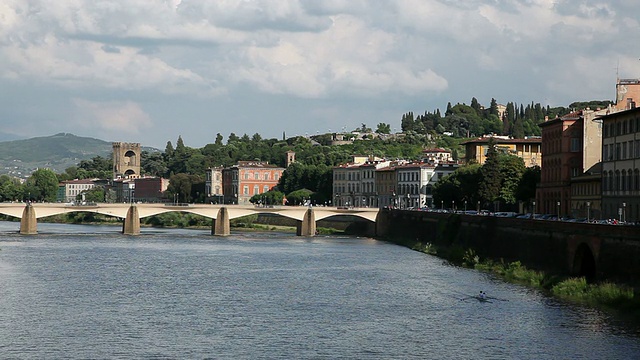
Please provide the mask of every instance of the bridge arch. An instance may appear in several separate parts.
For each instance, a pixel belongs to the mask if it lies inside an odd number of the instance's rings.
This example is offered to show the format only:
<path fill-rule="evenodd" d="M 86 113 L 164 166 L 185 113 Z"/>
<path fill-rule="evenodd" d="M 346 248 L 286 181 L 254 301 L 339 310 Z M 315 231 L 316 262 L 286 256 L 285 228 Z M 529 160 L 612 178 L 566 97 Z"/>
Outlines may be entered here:
<path fill-rule="evenodd" d="M 578 245 L 574 254 L 573 263 L 571 271 L 572 275 L 583 277 L 588 281 L 586 282 L 592 282 L 596 280 L 596 264 L 595 257 L 591 249 L 588 244 L 583 242 Z"/>
<path fill-rule="evenodd" d="M 329 217 L 342 216 L 350 216 L 364 219 L 371 223 L 371 234 L 375 234 L 375 225 L 378 209 L 371 208 L 363 209 L 343 209 L 319 207 L 264 207 L 229 205 L 197 204 L 180 205 L 164 204 L 149 204 L 103 203 L 78 206 L 56 203 L 0 203 L 0 214 L 20 218 L 26 230 L 20 233 L 36 233 L 37 219 L 57 214 L 82 212 L 95 213 L 124 219 L 125 227 L 133 229 L 129 233 L 136 234 L 140 219 L 159 214 L 171 212 L 179 212 L 196 214 L 214 220 L 214 224 L 223 221 L 227 223 L 231 219 L 253 214 L 273 214 L 296 220 L 299 226 L 299 230 L 302 234 L 313 235 L 315 231 L 315 222 Z M 221 215 L 225 219 L 218 219 Z"/>

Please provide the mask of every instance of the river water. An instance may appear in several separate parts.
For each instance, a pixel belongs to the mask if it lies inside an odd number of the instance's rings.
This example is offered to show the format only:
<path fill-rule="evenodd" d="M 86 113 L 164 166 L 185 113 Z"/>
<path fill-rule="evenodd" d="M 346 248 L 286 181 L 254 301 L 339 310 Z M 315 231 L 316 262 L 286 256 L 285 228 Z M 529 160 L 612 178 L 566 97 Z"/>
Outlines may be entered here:
<path fill-rule="evenodd" d="M 598 311 L 567 305 L 524 287 L 508 284 L 476 271 L 449 266 L 440 259 L 388 243 L 365 238 L 341 237 L 303 238 L 281 233 L 242 233 L 223 238 L 209 236 L 209 231 L 144 229 L 139 237 L 122 236 L 117 227 L 72 225 L 38 224 L 38 236 L 18 236 L 19 223 L 0 222 L 0 359 L 640 359 L 640 330 Z M 483 303 L 474 299 L 460 300 L 481 290 L 501 300 Z"/>

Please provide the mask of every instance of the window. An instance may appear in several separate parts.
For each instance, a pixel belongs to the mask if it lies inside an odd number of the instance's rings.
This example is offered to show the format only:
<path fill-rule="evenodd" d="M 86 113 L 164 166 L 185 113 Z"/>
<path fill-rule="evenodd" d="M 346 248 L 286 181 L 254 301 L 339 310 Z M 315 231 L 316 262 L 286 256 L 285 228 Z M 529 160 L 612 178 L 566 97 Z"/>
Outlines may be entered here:
<path fill-rule="evenodd" d="M 249 173 L 247 172 L 244 173 L 244 178 L 245 180 L 249 180 Z"/>
<path fill-rule="evenodd" d="M 571 138 L 571 152 L 578 152 L 581 150 L 580 139 L 576 137 L 572 137 L 574 138 Z"/>
<path fill-rule="evenodd" d="M 269 187 L 268 185 L 264 185 L 263 190 L 264 194 L 265 193 L 269 191 Z"/>
<path fill-rule="evenodd" d="M 259 186 L 255 185 L 253 189 L 253 195 L 259 194 Z"/>
<path fill-rule="evenodd" d="M 269 173 L 268 172 L 264 174 L 264 180 L 269 180 Z"/>
<path fill-rule="evenodd" d="M 260 178 L 259 174 L 260 173 L 256 172 L 254 174 L 254 180 L 259 180 Z"/>
<path fill-rule="evenodd" d="M 245 195 L 249 195 L 249 189 L 248 185 L 245 185 L 243 188 L 243 194 Z"/>

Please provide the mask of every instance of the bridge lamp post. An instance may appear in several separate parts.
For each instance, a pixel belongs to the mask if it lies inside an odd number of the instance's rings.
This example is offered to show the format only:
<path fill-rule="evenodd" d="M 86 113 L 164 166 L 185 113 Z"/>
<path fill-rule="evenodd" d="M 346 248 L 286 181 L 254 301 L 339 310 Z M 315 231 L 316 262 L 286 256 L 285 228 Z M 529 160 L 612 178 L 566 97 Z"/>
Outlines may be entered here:
<path fill-rule="evenodd" d="M 441 210 L 444 210 L 443 204 L 445 203 L 443 202 L 445 201 L 441 200 Z"/>
<path fill-rule="evenodd" d="M 480 200 L 478 200 L 477 203 L 477 211 L 479 214 L 480 210 Z"/>
<path fill-rule="evenodd" d="M 590 210 L 591 202 L 589 201 L 586 202 L 587 208 L 587 222 L 590 222 Z"/>
<path fill-rule="evenodd" d="M 624 222 L 626 221 L 626 202 L 623 202 L 622 204 L 623 208 L 621 221 Z"/>
<path fill-rule="evenodd" d="M 467 209 L 467 200 L 464 200 L 464 212 L 466 215 Z"/>
<path fill-rule="evenodd" d="M 561 202 L 559 201 L 557 201 L 557 220 L 560 221 L 560 208 Z"/>
<path fill-rule="evenodd" d="M 456 201 L 452 200 L 452 210 L 455 214 L 455 202 Z"/>
<path fill-rule="evenodd" d="M 532 203 L 533 207 L 533 212 L 535 215 L 536 211 L 536 202 L 535 199 Z"/>

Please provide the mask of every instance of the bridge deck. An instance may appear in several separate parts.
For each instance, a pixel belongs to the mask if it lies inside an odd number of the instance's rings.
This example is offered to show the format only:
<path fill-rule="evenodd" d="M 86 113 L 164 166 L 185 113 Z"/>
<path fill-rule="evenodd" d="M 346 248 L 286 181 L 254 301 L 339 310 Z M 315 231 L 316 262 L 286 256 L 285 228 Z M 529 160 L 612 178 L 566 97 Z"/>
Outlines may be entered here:
<path fill-rule="evenodd" d="M 264 207 L 240 205 L 222 205 L 200 204 L 177 205 L 169 204 L 127 204 L 101 203 L 93 205 L 73 205 L 58 203 L 32 203 L 36 218 L 41 218 L 59 214 L 77 212 L 92 212 L 124 219 L 131 206 L 136 206 L 140 218 L 171 212 L 185 212 L 199 215 L 209 218 L 216 219 L 222 206 L 226 208 L 230 219 L 241 217 L 248 215 L 266 213 L 275 214 L 300 221 L 302 221 L 306 212 L 310 208 L 301 206 L 286 206 Z M 355 216 L 374 222 L 380 209 L 374 208 L 339 209 L 335 207 L 313 207 L 316 221 L 333 216 Z M 22 218 L 26 203 L 0 203 L 0 214 L 6 215 L 18 218 Z"/>

